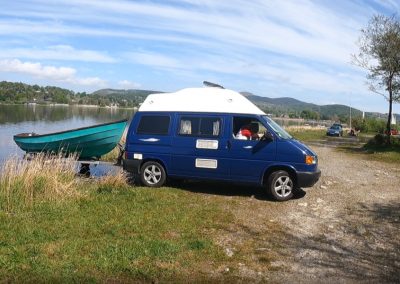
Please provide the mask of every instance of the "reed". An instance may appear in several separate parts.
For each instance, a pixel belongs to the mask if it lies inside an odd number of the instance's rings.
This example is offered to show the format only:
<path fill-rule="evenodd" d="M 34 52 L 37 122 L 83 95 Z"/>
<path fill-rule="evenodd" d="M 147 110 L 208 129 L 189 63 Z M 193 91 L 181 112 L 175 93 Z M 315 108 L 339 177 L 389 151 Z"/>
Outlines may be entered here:
<path fill-rule="evenodd" d="M 127 182 L 127 177 L 125 172 L 121 169 L 115 173 L 106 175 L 100 178 L 97 183 L 97 191 L 100 193 L 108 193 L 125 191 L 129 190 L 130 187 Z"/>
<path fill-rule="evenodd" d="M 62 156 L 57 156 L 45 154 L 39 154 L 30 159 L 21 159 L 17 157 L 11 157 L 5 162 L 0 170 L 0 210 L 10 212 L 25 208 L 32 208 L 35 204 L 46 201 L 58 202 L 67 198 L 79 196 L 75 179 L 76 165 L 76 157 L 63 158 Z"/>

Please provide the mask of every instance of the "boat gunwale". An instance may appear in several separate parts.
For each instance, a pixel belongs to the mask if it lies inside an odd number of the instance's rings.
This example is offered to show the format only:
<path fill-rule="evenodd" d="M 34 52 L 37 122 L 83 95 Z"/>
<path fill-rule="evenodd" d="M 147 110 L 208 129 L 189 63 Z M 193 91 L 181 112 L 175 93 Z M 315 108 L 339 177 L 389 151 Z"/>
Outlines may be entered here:
<path fill-rule="evenodd" d="M 88 129 L 98 127 L 114 124 L 115 124 L 128 121 L 127 117 L 126 119 L 116 121 L 112 122 L 105 123 L 89 126 L 83 127 L 67 130 L 45 134 L 34 135 L 30 136 L 26 136 L 26 133 L 22 133 L 14 135 L 14 139 L 17 138 L 21 138 L 28 139 L 42 137 L 56 135 L 71 132 Z"/>

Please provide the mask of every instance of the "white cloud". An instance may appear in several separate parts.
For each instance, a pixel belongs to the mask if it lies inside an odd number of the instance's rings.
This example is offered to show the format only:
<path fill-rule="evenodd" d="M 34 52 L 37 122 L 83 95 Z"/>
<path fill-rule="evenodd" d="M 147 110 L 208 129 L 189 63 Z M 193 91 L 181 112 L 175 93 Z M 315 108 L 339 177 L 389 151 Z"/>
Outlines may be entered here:
<path fill-rule="evenodd" d="M 37 78 L 69 83 L 74 85 L 89 86 L 106 86 L 106 82 L 98 77 L 94 77 L 80 78 L 76 76 L 76 71 L 74 68 L 66 67 L 58 67 L 47 65 L 42 65 L 41 63 L 27 62 L 23 62 L 18 59 L 4 59 L 0 61 L 0 72 L 4 72 L 17 73 L 23 74 L 30 75 Z"/>
<path fill-rule="evenodd" d="M 152 66 L 156 67 L 175 68 L 180 68 L 184 67 L 182 63 L 177 59 L 173 58 L 172 56 L 164 55 L 159 53 L 153 52 L 128 52 L 122 55 L 131 62 L 135 62 L 144 65 Z"/>
<path fill-rule="evenodd" d="M 138 52 L 137 53 L 131 52 L 125 56 L 134 63 L 143 65 L 162 70 L 166 70 L 171 73 L 176 73 L 178 77 L 192 76 L 194 72 L 201 74 L 205 71 L 232 75 L 252 77 L 259 80 L 272 81 L 276 84 L 288 87 L 294 87 L 299 90 L 312 91 L 319 91 L 326 93 L 333 94 L 339 92 L 355 92 L 363 88 L 364 82 L 364 77 L 358 73 L 350 72 L 340 72 L 333 69 L 325 69 L 320 70 L 302 64 L 291 62 L 283 62 L 276 59 L 272 60 L 266 65 L 257 58 L 246 58 L 232 54 L 225 54 L 226 57 L 218 54 L 210 55 L 206 55 L 200 58 L 182 54 L 174 56 L 168 56 L 156 53 Z M 285 89 L 283 89 L 281 95 L 284 95 Z"/>
<path fill-rule="evenodd" d="M 357 48 L 355 44 L 361 30 L 372 14 L 399 9 L 399 4 L 394 0 L 375 0 L 365 2 L 345 0 L 335 2 L 303 0 L 219 0 L 146 1 L 62 0 L 54 2 L 35 0 L 37 1 L 10 2 L 5 9 L 0 9 L 0 34 L 3 40 L 0 44 L 0 58 L 22 58 L 32 60 L 60 60 L 112 63 L 104 72 L 114 71 L 115 82 L 124 77 L 125 70 L 144 68 L 140 79 L 155 88 L 160 88 L 166 73 L 176 79 L 176 85 L 191 82 L 193 78 L 223 78 L 228 85 L 256 92 L 256 86 L 268 86 L 264 93 L 295 96 L 300 99 L 311 92 L 325 94 L 329 100 L 346 103 L 342 98 L 350 92 L 366 98 L 368 91 L 364 84 L 364 74 L 349 65 L 350 56 Z M 24 40 L 30 43 L 25 47 L 15 49 L 12 40 Z M 94 84 L 94 80 L 78 81 L 74 73 L 75 83 Z M 73 43 L 74 47 L 67 45 L 54 46 L 54 42 Z M 364 99 L 365 105 L 373 104 L 370 99 Z M 44 50 L 30 46 L 42 46 L 46 42 Z M 130 81 L 119 85 L 130 87 Z M 121 69 L 121 75 L 116 71 L 115 66 Z"/>
<path fill-rule="evenodd" d="M 23 58 L 41 60 L 50 60 L 73 61 L 93 62 L 106 63 L 113 63 L 117 60 L 105 53 L 92 50 L 78 50 L 71 46 L 67 45 L 56 45 L 40 49 L 38 48 L 14 48 L 2 49 L 0 55 L 1 58 Z"/>
<path fill-rule="evenodd" d="M 76 70 L 72 68 L 66 67 L 43 66 L 41 63 L 23 62 L 17 59 L 5 59 L 0 61 L 0 71 L 5 72 L 21 73 L 31 75 L 37 77 L 43 78 L 47 78 L 53 80 L 65 80 L 66 78 L 70 78 L 75 76 Z"/>
<path fill-rule="evenodd" d="M 124 89 L 136 89 L 140 87 L 141 85 L 139 83 L 133 82 L 127 80 L 123 80 L 118 82 L 118 86 Z"/>
<path fill-rule="evenodd" d="M 246 1 L 208 1 L 205 5 L 200 2 L 192 2 L 191 8 L 159 4 L 148 2 L 144 3 L 121 1 L 71 1 L 59 1 L 56 6 L 43 7 L 49 13 L 43 12 L 44 21 L 7 21 L 0 24 L 0 33 L 7 34 L 13 33 L 70 34 L 77 35 L 133 38 L 156 41 L 172 41 L 192 44 L 204 48 L 208 46 L 212 46 L 231 50 L 240 47 L 247 47 L 276 52 L 287 55 L 301 57 L 316 61 L 328 62 L 332 64 L 342 64 L 348 61 L 348 56 L 354 47 L 354 36 L 362 25 L 351 17 L 346 18 L 335 14 L 317 3 L 306 1 L 254 1 L 250 3 Z M 63 4 L 70 6 L 75 9 L 78 13 L 68 14 L 64 13 Z M 105 24 L 101 28 L 90 25 L 93 21 Z M 63 20 L 54 22 L 53 18 Z M 131 21 L 134 14 L 135 21 Z M 17 9 L 15 13 L 21 13 Z M 70 20 L 70 24 L 65 23 Z"/>
<path fill-rule="evenodd" d="M 104 80 L 100 78 L 96 77 L 87 77 L 83 78 L 72 78 L 68 80 L 65 81 L 73 84 L 76 85 L 91 87 L 99 88 L 108 86 L 107 85 L 107 82 Z"/>

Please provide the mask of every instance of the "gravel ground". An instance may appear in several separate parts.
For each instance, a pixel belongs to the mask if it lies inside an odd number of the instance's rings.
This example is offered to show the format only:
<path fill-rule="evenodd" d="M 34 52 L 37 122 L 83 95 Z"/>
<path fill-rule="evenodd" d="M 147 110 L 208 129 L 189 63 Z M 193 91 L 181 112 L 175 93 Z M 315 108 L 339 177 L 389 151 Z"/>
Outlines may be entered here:
<path fill-rule="evenodd" d="M 235 215 L 235 221 L 230 228 L 221 229 L 218 233 L 218 242 L 225 250 L 227 255 L 235 261 L 225 267 L 220 267 L 210 274 L 223 273 L 225 280 L 231 278 L 236 281 L 291 283 L 319 283 L 323 281 L 343 283 L 371 282 L 376 283 L 400 283 L 400 165 L 367 160 L 363 155 L 350 155 L 328 147 L 317 147 L 312 147 L 318 154 L 322 176 L 319 182 L 296 199 L 286 202 L 272 202 L 258 197 L 256 191 L 252 197 L 236 195 L 221 197 L 227 199 L 227 209 Z"/>

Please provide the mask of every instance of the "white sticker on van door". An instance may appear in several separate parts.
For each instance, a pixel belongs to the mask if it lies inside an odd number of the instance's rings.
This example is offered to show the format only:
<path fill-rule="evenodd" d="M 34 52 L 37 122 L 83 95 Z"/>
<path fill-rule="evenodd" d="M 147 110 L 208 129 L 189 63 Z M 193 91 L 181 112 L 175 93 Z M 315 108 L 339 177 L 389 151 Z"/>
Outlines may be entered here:
<path fill-rule="evenodd" d="M 199 149 L 218 149 L 218 140 L 209 140 L 199 139 L 197 140 L 196 141 L 196 148 Z"/>
<path fill-rule="evenodd" d="M 196 168 L 203 168 L 216 169 L 217 167 L 217 160 L 213 159 L 196 159 L 195 164 Z"/>

